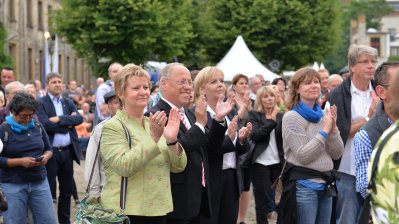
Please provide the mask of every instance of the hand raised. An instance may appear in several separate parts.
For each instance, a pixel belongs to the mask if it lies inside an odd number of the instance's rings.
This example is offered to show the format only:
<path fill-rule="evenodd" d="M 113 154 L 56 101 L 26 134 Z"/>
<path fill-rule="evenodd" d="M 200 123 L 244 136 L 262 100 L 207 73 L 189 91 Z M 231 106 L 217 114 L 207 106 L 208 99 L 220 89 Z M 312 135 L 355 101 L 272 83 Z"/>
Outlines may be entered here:
<path fill-rule="evenodd" d="M 200 123 L 204 128 L 207 122 L 207 105 L 206 98 L 204 94 L 201 94 L 198 98 L 195 105 L 195 112 L 196 122 Z"/>
<path fill-rule="evenodd" d="M 219 121 L 223 120 L 225 116 L 227 116 L 233 108 L 234 104 L 234 96 L 229 96 L 229 97 L 226 102 L 223 102 L 223 98 L 221 97 L 220 96 L 216 105 L 215 118 L 215 119 Z"/>
<path fill-rule="evenodd" d="M 235 116 L 234 117 L 229 124 L 228 127 L 227 133 L 231 141 L 233 142 L 236 137 L 237 129 L 237 124 L 238 118 L 239 117 Z"/>
<path fill-rule="evenodd" d="M 175 108 L 173 109 L 171 109 L 169 115 L 167 124 L 163 131 L 163 135 L 165 138 L 167 142 L 173 142 L 177 140 L 180 124 L 180 120 L 179 109 Z"/>
<path fill-rule="evenodd" d="M 378 103 L 380 102 L 380 98 L 376 95 L 375 91 L 372 91 L 371 94 L 372 101 L 369 109 L 368 116 L 369 117 L 371 117 L 375 115 Z"/>
<path fill-rule="evenodd" d="M 323 129 L 322 129 L 325 133 L 330 134 L 330 133 L 335 125 L 335 120 L 334 120 L 332 115 L 331 113 L 331 109 L 328 109 L 327 107 L 325 114 L 324 113 L 323 124 Z"/>
<path fill-rule="evenodd" d="M 165 112 L 163 111 L 158 111 L 154 114 L 150 113 L 149 121 L 150 123 L 150 134 L 152 138 L 156 143 L 157 141 L 158 143 L 159 139 L 163 133 L 167 118 Z"/>
<path fill-rule="evenodd" d="M 243 144 L 245 140 L 249 137 L 252 132 L 252 125 L 249 121 L 246 126 L 241 128 L 239 131 L 239 140 L 241 144 Z"/>

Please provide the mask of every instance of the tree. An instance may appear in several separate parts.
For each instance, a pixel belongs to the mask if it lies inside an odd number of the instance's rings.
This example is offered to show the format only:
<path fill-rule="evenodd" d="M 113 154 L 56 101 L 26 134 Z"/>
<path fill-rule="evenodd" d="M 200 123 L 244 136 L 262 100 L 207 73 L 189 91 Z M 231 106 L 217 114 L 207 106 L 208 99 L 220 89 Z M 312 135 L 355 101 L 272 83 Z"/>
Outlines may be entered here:
<path fill-rule="evenodd" d="M 283 63 L 281 69 L 293 69 L 301 67 L 311 63 L 316 60 L 320 61 L 333 50 L 335 49 L 339 34 L 335 31 L 339 24 L 339 14 L 339 0 L 293 0 L 287 1 L 265 0 L 242 0 L 240 1 L 222 0 L 213 1 L 214 22 L 215 30 L 221 31 L 213 35 L 213 40 L 208 49 L 210 56 L 214 61 L 221 59 L 233 42 L 237 35 L 242 35 L 249 47 L 263 64 L 267 64 L 274 59 L 276 59 Z"/>
<path fill-rule="evenodd" d="M 350 45 L 350 26 L 351 20 L 357 20 L 359 15 L 366 15 L 366 24 L 367 28 L 374 28 L 379 30 L 381 26 L 381 18 L 386 15 L 390 13 L 393 9 L 386 0 L 354 0 L 349 3 L 342 6 L 342 16 L 340 28 L 336 30 L 340 33 L 340 36 L 338 44 L 338 48 L 325 58 L 325 64 L 331 73 L 337 73 L 339 69 L 347 65 L 347 55 L 348 49 Z"/>
<path fill-rule="evenodd" d="M 187 43 L 193 36 L 191 24 L 189 20 L 189 14 L 191 5 L 191 1 L 164 0 L 165 1 L 135 0 L 64 0 L 62 3 L 62 9 L 54 13 L 56 30 L 59 34 L 67 38 L 68 43 L 72 44 L 78 55 L 86 59 L 96 70 L 98 75 L 105 73 L 104 64 L 99 63 L 99 59 L 106 59 L 111 62 L 116 61 L 124 64 L 129 63 L 141 64 L 150 59 L 165 60 L 171 60 L 173 57 L 183 55 Z"/>
<path fill-rule="evenodd" d="M 6 40 L 7 34 L 6 29 L 5 29 L 3 24 L 0 21 L 0 41 L 1 45 L 0 50 L 0 69 L 3 67 L 13 67 L 12 65 L 12 61 L 10 57 L 9 56 L 5 54 L 3 44 Z"/>

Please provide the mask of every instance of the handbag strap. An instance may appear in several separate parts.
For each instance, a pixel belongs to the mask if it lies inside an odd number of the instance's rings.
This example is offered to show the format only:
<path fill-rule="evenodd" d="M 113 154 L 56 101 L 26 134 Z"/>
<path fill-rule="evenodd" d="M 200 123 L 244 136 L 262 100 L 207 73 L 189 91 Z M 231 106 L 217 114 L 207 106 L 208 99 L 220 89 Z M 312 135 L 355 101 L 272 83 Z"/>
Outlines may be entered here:
<path fill-rule="evenodd" d="M 86 190 L 86 196 L 88 196 L 89 195 L 90 187 L 94 172 L 94 169 L 98 158 L 99 152 L 102 136 L 102 133 L 100 136 L 99 142 L 98 144 L 96 153 L 92 168 L 90 176 Z M 99 168 L 100 170 L 100 167 Z"/>
<path fill-rule="evenodd" d="M 120 199 L 120 206 L 122 214 L 124 214 L 124 211 L 126 203 L 126 195 L 128 180 L 128 178 L 122 176 L 121 181 Z M 130 133 L 126 126 L 125 125 L 122 121 L 118 119 L 120 123 L 121 123 L 125 133 L 125 136 L 128 141 L 129 147 L 130 150 L 131 148 L 131 140 Z"/>
<path fill-rule="evenodd" d="M 121 180 L 120 200 L 120 203 L 121 213 L 124 214 L 124 210 L 126 205 L 126 197 L 128 178 L 126 177 L 122 177 Z M 98 159 L 99 151 L 101 143 L 102 136 L 101 134 L 100 139 L 97 148 L 97 149 L 94 161 L 89 180 L 86 190 L 86 196 L 88 196 L 90 189 L 91 182 L 93 177 L 94 171 L 95 166 Z M 131 139 L 129 131 L 125 125 L 122 121 L 118 119 L 118 120 L 121 124 L 124 130 L 125 136 L 128 141 L 129 147 L 130 150 L 131 148 Z"/>

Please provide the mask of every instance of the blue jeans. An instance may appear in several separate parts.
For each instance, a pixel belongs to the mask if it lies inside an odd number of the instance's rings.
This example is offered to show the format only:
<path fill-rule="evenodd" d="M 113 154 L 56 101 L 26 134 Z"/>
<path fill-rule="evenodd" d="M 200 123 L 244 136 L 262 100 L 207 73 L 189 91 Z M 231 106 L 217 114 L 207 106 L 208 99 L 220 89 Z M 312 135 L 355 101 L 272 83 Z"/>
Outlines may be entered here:
<path fill-rule="evenodd" d="M 332 207 L 332 197 L 326 196 L 324 191 L 319 191 L 310 189 L 299 184 L 297 184 L 296 187 L 297 212 L 298 220 L 298 224 L 330 224 L 331 215 Z"/>
<path fill-rule="evenodd" d="M 364 199 L 361 196 L 359 192 L 356 192 L 356 180 L 355 176 L 349 175 L 341 172 L 341 179 L 336 181 L 337 191 L 338 189 L 338 194 L 336 208 L 336 223 L 339 224 L 354 223 L 358 223 L 359 218 Z"/>
<path fill-rule="evenodd" d="M 52 202 L 52 198 L 49 186 L 47 179 L 43 180 L 34 182 L 14 183 L 2 183 L 3 191 L 8 202 L 8 210 L 3 213 L 5 223 L 10 223 L 21 224 L 26 223 L 26 221 L 28 206 L 30 206 L 32 212 L 34 223 L 39 224 L 57 224 L 54 207 Z"/>

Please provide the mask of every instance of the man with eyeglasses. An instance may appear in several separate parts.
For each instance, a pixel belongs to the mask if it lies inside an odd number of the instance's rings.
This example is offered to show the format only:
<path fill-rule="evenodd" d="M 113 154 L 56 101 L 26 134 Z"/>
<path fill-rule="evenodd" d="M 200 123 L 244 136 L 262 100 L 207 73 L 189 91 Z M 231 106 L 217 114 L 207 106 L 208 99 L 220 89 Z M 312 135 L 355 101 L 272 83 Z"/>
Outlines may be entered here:
<path fill-rule="evenodd" d="M 211 128 L 206 130 L 206 126 L 208 119 L 206 99 L 204 95 L 200 96 L 196 103 L 195 109 L 191 110 L 184 108 L 189 102 L 193 84 L 189 70 L 183 65 L 179 63 L 171 63 L 164 67 L 160 72 L 160 89 L 162 93 L 162 97 L 158 103 L 151 109 L 151 113 L 158 111 L 164 111 L 168 117 L 171 108 L 178 108 L 181 120 L 178 137 L 178 141 L 183 147 L 187 156 L 187 166 L 183 172 L 177 174 L 171 173 L 171 186 L 173 201 L 174 211 L 168 214 L 166 223 L 171 224 L 199 224 L 201 216 L 210 217 L 210 208 L 211 198 L 209 184 L 209 167 L 208 156 L 206 151 L 218 148 L 222 143 L 226 130 L 224 118 L 232 109 L 232 105 L 228 111 L 228 105 L 223 103 L 216 112 Z"/>
<path fill-rule="evenodd" d="M 6 85 L 4 91 L 5 91 L 6 105 L 5 107 L 0 109 L 0 124 L 4 122 L 6 116 L 10 115 L 9 104 L 16 93 L 20 92 L 24 92 L 24 86 L 21 82 L 15 81 L 13 82 L 11 82 Z"/>
<path fill-rule="evenodd" d="M 357 133 L 354 138 L 355 152 L 356 182 L 356 187 L 364 199 L 367 195 L 368 177 L 367 171 L 368 169 L 368 163 L 373 150 L 378 140 L 386 129 L 387 129 L 393 124 L 393 117 L 385 105 L 389 105 L 392 97 L 388 89 L 390 80 L 399 74 L 399 62 L 385 62 L 377 68 L 375 75 L 375 82 L 376 86 L 375 91 L 382 102 L 378 104 L 376 113 Z"/>
<path fill-rule="evenodd" d="M 376 49 L 365 45 L 351 45 L 348 52 L 348 67 L 351 75 L 330 93 L 327 100 L 332 105 L 337 105 L 337 125 L 345 147 L 344 152 L 340 160 L 334 161 L 334 168 L 340 172 L 341 176 L 340 180 L 336 183 L 338 194 L 335 205 L 335 214 L 333 208 L 332 220 L 335 216 L 337 224 L 357 223 L 363 202 L 363 198 L 356 189 L 356 178 L 354 137 L 357 132 L 370 118 L 374 116 L 379 100 L 374 91 L 374 76 L 378 53 Z"/>

